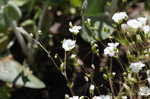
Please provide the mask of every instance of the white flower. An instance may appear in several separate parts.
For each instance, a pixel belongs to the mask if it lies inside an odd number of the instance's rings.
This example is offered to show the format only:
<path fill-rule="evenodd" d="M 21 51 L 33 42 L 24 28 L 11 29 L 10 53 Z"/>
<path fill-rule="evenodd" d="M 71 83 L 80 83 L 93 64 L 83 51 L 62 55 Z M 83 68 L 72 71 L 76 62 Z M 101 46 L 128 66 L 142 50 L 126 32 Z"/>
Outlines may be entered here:
<path fill-rule="evenodd" d="M 102 95 L 98 96 L 94 96 L 92 99 L 112 99 L 112 96 L 108 95 Z"/>
<path fill-rule="evenodd" d="M 130 67 L 133 72 L 137 73 L 144 67 L 146 67 L 144 66 L 146 65 L 141 62 L 133 62 L 135 63 L 131 63 L 130 66 Z"/>
<path fill-rule="evenodd" d="M 65 94 L 65 99 L 69 99 L 69 95 L 67 94 Z"/>
<path fill-rule="evenodd" d="M 124 31 L 128 30 L 128 28 L 129 28 L 127 24 L 121 24 L 121 29 Z"/>
<path fill-rule="evenodd" d="M 79 31 L 83 28 L 80 26 L 73 26 L 69 28 L 69 31 L 76 34 L 80 32 Z"/>
<path fill-rule="evenodd" d="M 150 77 L 150 70 L 147 70 L 146 72 L 148 77 Z"/>
<path fill-rule="evenodd" d="M 79 96 L 72 96 L 74 97 L 70 97 L 69 99 L 79 99 Z"/>
<path fill-rule="evenodd" d="M 115 48 L 120 44 L 118 43 L 108 43 L 108 46 L 111 47 L 115 47 Z"/>
<path fill-rule="evenodd" d="M 65 51 L 69 51 L 73 49 L 74 47 L 75 49 L 75 45 L 76 41 L 69 39 L 65 40 L 64 39 L 62 46 L 63 47 Z"/>
<path fill-rule="evenodd" d="M 146 86 L 145 87 L 141 87 L 139 90 L 139 95 L 144 96 L 149 96 L 150 94 L 150 88 Z"/>
<path fill-rule="evenodd" d="M 108 56 L 112 56 L 110 57 L 115 56 L 116 51 L 115 51 L 113 47 L 106 47 L 104 50 L 104 55 Z"/>
<path fill-rule="evenodd" d="M 148 78 L 147 78 L 149 85 L 150 83 L 150 70 L 148 70 L 146 71 L 147 75 Z"/>
<path fill-rule="evenodd" d="M 150 33 L 150 26 L 146 25 L 142 27 L 142 29 L 144 32 L 144 33 L 148 34 L 146 33 Z"/>
<path fill-rule="evenodd" d="M 136 19 L 143 25 L 145 25 L 147 21 L 147 18 L 145 17 L 140 17 Z"/>
<path fill-rule="evenodd" d="M 123 20 L 128 18 L 128 16 L 126 12 L 117 12 L 119 13 L 115 13 L 112 18 L 114 21 L 114 22 L 119 23 Z"/>
<path fill-rule="evenodd" d="M 92 83 L 89 88 L 89 90 L 93 91 L 95 88 L 95 87 Z"/>
<path fill-rule="evenodd" d="M 70 56 L 72 60 L 73 59 L 76 58 L 77 55 L 73 54 Z"/>
<path fill-rule="evenodd" d="M 128 99 L 128 97 L 126 96 L 121 96 L 121 99 Z"/>
<path fill-rule="evenodd" d="M 107 46 L 104 50 L 104 55 L 112 57 L 113 56 L 115 56 L 118 52 L 117 45 L 118 47 L 119 43 L 108 43 L 108 48 Z"/>
<path fill-rule="evenodd" d="M 130 28 L 137 29 L 142 27 L 142 23 L 139 21 L 135 19 L 131 19 L 127 21 L 127 24 Z"/>
<path fill-rule="evenodd" d="M 149 85 L 150 83 L 150 77 L 147 78 Z"/>

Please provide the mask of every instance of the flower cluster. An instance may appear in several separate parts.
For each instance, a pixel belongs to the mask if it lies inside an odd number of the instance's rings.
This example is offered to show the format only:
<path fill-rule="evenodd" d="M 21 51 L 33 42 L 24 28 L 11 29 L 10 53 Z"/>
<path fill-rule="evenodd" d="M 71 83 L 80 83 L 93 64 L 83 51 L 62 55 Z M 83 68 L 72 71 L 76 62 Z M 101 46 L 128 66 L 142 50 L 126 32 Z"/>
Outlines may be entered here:
<path fill-rule="evenodd" d="M 128 20 L 126 24 L 122 24 L 123 29 L 124 28 L 128 28 L 128 30 L 131 29 L 138 30 L 139 29 L 145 33 L 148 34 L 146 33 L 150 33 L 150 26 L 146 25 L 147 21 L 147 18 L 145 17 L 140 17 L 136 19 L 132 19 Z M 114 14 L 112 18 L 114 21 L 114 22 L 118 23 L 122 23 L 122 21 L 128 19 L 128 16 L 126 12 L 118 12 Z M 124 27 L 125 26 L 127 27 Z"/>
<path fill-rule="evenodd" d="M 107 46 L 104 50 L 104 55 L 109 56 L 111 57 L 116 55 L 118 52 L 117 46 L 118 48 L 119 43 L 108 43 L 108 48 Z"/>
<path fill-rule="evenodd" d="M 148 18 L 142 17 L 140 17 L 136 19 L 131 19 L 127 21 L 127 24 L 130 28 L 135 29 L 142 29 L 144 25 L 145 27 L 147 19 Z"/>

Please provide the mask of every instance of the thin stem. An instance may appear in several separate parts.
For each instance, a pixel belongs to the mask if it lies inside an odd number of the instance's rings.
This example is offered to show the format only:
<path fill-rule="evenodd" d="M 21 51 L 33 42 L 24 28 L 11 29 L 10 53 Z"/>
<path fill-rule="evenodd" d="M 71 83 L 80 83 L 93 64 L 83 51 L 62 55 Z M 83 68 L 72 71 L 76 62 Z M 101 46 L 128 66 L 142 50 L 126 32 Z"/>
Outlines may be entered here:
<path fill-rule="evenodd" d="M 23 36 L 22 36 L 20 31 L 18 31 L 17 26 L 15 21 L 11 22 L 11 27 L 12 27 L 14 31 L 14 35 L 15 35 L 20 45 L 23 52 L 27 57 L 28 61 L 30 61 L 32 64 L 33 59 L 32 52 L 31 52 L 26 44 L 24 39 Z"/>
<path fill-rule="evenodd" d="M 38 41 L 34 39 L 33 39 L 35 43 L 41 47 L 47 54 L 48 56 L 52 61 L 57 69 L 58 69 L 57 65 L 52 56 L 51 56 L 49 51 Z"/>
<path fill-rule="evenodd" d="M 69 80 L 67 76 L 67 52 L 65 51 L 64 63 L 64 67 L 63 74 L 65 77 L 67 81 L 68 84 Z M 71 87 L 69 85 L 69 89 L 70 91 L 72 96 L 75 96 L 75 94 Z"/>
<path fill-rule="evenodd" d="M 109 82 L 112 94 L 113 99 L 114 99 L 115 93 L 114 91 L 112 79 L 109 77 Z M 111 60 L 110 63 L 110 71 L 109 71 L 111 74 L 112 70 L 112 58 L 109 60 Z"/>
<path fill-rule="evenodd" d="M 44 7 L 41 14 L 41 15 L 39 19 L 38 26 L 38 30 L 37 28 L 38 31 L 41 30 L 43 21 L 46 11 L 48 7 L 48 2 L 46 2 L 44 3 Z M 39 38 L 39 34 L 37 32 L 36 35 L 36 40 Z"/>
<path fill-rule="evenodd" d="M 64 69 L 63 73 L 67 81 L 68 81 L 67 72 L 67 56 L 66 58 L 67 54 L 66 56 L 67 52 L 65 51 L 64 64 Z"/>
<path fill-rule="evenodd" d="M 42 48 L 47 54 L 47 55 L 52 61 L 54 65 L 57 69 L 58 70 L 59 70 L 56 63 L 53 58 L 50 54 L 50 52 L 37 40 L 33 38 L 22 28 L 17 28 L 17 31 L 21 31 L 19 32 L 21 33 L 27 37 L 29 39 L 33 40 L 35 44 L 36 44 Z"/>

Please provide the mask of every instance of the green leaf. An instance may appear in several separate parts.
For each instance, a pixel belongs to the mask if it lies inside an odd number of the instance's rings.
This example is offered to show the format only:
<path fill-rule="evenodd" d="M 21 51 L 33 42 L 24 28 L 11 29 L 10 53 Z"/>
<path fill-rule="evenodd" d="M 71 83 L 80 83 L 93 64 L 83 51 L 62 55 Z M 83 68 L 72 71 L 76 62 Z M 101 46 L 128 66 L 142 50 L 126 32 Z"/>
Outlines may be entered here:
<path fill-rule="evenodd" d="M 113 33 L 114 29 L 112 27 L 105 23 L 103 23 L 100 35 L 101 39 L 104 39 L 102 40 L 106 39 Z"/>
<path fill-rule="evenodd" d="M 146 9 L 150 10 L 150 0 L 147 0 L 144 2 L 145 4 Z"/>
<path fill-rule="evenodd" d="M 0 99 L 9 99 L 11 95 L 11 93 L 10 95 L 11 89 L 9 87 L 5 86 L 1 86 L 0 89 Z"/>
<path fill-rule="evenodd" d="M 9 43 L 11 42 L 10 35 L 11 34 L 7 33 L 0 32 L 0 53 L 4 52 L 4 50 L 5 52 L 7 48 Z"/>
<path fill-rule="evenodd" d="M 26 20 L 20 24 L 22 25 L 20 26 L 24 26 L 35 25 L 35 22 L 33 20 L 29 19 L 27 20 Z"/>
<path fill-rule="evenodd" d="M 104 11 L 104 6 L 106 1 L 104 0 L 84 0 L 83 6 L 82 9 L 83 7 L 83 12 L 84 16 L 98 16 L 102 15 L 102 14 Z"/>
<path fill-rule="evenodd" d="M 75 7 L 81 7 L 82 2 L 80 1 L 82 0 L 70 0 L 70 3 Z"/>
<path fill-rule="evenodd" d="M 6 27 L 5 18 L 3 14 L 3 10 L 1 8 L 0 13 L 0 32 L 3 32 L 4 31 Z"/>
<path fill-rule="evenodd" d="M 17 5 L 11 2 L 9 2 L 4 8 L 4 13 L 8 20 L 9 21 L 15 21 L 21 18 L 22 14 L 21 11 L 17 6 Z"/>
<path fill-rule="evenodd" d="M 22 6 L 28 3 L 30 1 L 28 0 L 12 0 L 9 2 L 12 2 L 18 6 Z"/>
<path fill-rule="evenodd" d="M 113 33 L 114 29 L 113 30 L 112 26 L 108 25 L 108 23 L 110 24 L 112 23 L 107 22 L 108 20 L 107 21 L 100 17 L 90 17 L 91 21 L 91 26 L 87 26 L 85 22 L 84 24 L 84 20 L 82 26 L 83 26 L 81 36 L 85 41 L 90 42 L 94 40 L 94 41 L 98 41 L 106 39 Z"/>
<path fill-rule="evenodd" d="M 30 74 L 29 70 L 17 62 L 13 60 L 7 59 L 1 59 L 0 62 L 0 80 L 7 82 L 13 83 L 18 86 L 23 86 L 31 88 L 39 89 L 40 88 L 44 88 L 45 86 L 46 85 L 31 73 Z M 27 82 L 24 81 L 26 80 Z"/>
<path fill-rule="evenodd" d="M 2 6 L 6 4 L 9 0 L 0 0 L 0 6 Z"/>

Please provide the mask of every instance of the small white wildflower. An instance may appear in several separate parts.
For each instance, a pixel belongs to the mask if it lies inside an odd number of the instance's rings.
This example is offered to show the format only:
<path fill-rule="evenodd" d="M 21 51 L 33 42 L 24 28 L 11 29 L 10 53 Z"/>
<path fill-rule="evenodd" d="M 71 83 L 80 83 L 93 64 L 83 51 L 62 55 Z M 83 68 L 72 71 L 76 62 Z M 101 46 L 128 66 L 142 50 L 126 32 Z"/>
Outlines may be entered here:
<path fill-rule="evenodd" d="M 74 47 L 75 49 L 75 45 L 76 41 L 69 39 L 65 40 L 63 40 L 63 42 L 62 47 L 63 47 L 65 51 L 69 51 L 73 49 Z"/>
<path fill-rule="evenodd" d="M 114 22 L 119 23 L 123 20 L 128 18 L 128 16 L 126 12 L 117 12 L 119 13 L 115 13 L 112 18 L 114 21 Z"/>
<path fill-rule="evenodd" d="M 75 26 L 77 25 L 71 27 L 70 26 L 69 31 L 75 34 L 78 34 L 79 32 L 82 28 L 81 26 Z"/>
<path fill-rule="evenodd" d="M 150 77 L 148 77 L 147 80 L 150 85 Z"/>
<path fill-rule="evenodd" d="M 129 28 L 127 24 L 121 24 L 121 29 L 124 31 L 128 30 L 128 28 Z"/>
<path fill-rule="evenodd" d="M 100 96 L 95 96 L 93 97 L 91 98 L 93 99 L 100 99 Z"/>
<path fill-rule="evenodd" d="M 70 97 L 69 99 L 79 99 L 79 96 L 72 96 L 74 97 Z"/>
<path fill-rule="evenodd" d="M 93 91 L 95 88 L 95 87 L 92 83 L 89 88 L 89 90 Z"/>
<path fill-rule="evenodd" d="M 121 96 L 121 99 L 128 99 L 128 97 L 126 96 Z"/>
<path fill-rule="evenodd" d="M 135 19 L 131 19 L 127 21 L 127 24 L 130 28 L 137 29 L 142 27 L 142 23 Z"/>
<path fill-rule="evenodd" d="M 85 81 L 88 82 L 89 80 L 90 79 L 86 76 L 84 76 Z"/>
<path fill-rule="evenodd" d="M 115 47 L 115 48 L 120 44 L 118 43 L 108 43 L 108 46 L 111 47 Z"/>
<path fill-rule="evenodd" d="M 75 59 L 77 55 L 73 54 L 69 57 L 71 57 L 71 59 Z"/>
<path fill-rule="evenodd" d="M 110 47 L 106 47 L 104 50 L 104 55 L 108 56 L 112 56 L 110 57 L 115 56 L 116 50 L 115 52 L 114 48 Z"/>
<path fill-rule="evenodd" d="M 133 62 L 135 63 L 131 63 L 130 66 L 130 67 L 133 72 L 137 73 L 144 67 L 146 67 L 144 66 L 146 65 L 141 62 Z"/>
<path fill-rule="evenodd" d="M 117 45 L 118 47 L 119 43 L 108 43 L 108 48 L 107 46 L 104 50 L 104 55 L 112 57 L 113 56 L 115 56 L 118 52 Z"/>
<path fill-rule="evenodd" d="M 65 94 L 65 99 L 69 99 L 69 95 L 67 94 Z"/>
<path fill-rule="evenodd" d="M 141 87 L 139 90 L 139 95 L 144 96 L 149 96 L 150 94 L 150 88 L 146 86 L 145 87 Z"/>
<path fill-rule="evenodd" d="M 145 34 L 150 33 L 150 26 L 146 25 L 142 27 L 142 31 L 143 30 Z"/>
<path fill-rule="evenodd" d="M 80 96 L 80 98 L 78 99 L 85 99 L 85 96 Z"/>
<path fill-rule="evenodd" d="M 146 72 L 148 77 L 150 77 L 150 70 L 147 70 Z"/>
<path fill-rule="evenodd" d="M 146 71 L 147 75 L 147 79 L 149 84 L 150 84 L 150 70 L 148 70 Z"/>
<path fill-rule="evenodd" d="M 90 23 L 91 23 L 91 19 L 89 18 L 87 18 L 87 22 Z"/>
<path fill-rule="evenodd" d="M 92 69 L 95 69 L 95 65 L 93 64 L 91 65 Z"/>
<path fill-rule="evenodd" d="M 79 96 L 74 96 L 71 98 L 75 99 L 79 99 Z"/>
<path fill-rule="evenodd" d="M 98 96 L 94 96 L 92 99 L 112 99 L 112 96 L 108 95 L 102 95 Z"/>
<path fill-rule="evenodd" d="M 136 19 L 143 25 L 145 25 L 147 21 L 147 18 L 145 17 L 140 17 Z"/>

